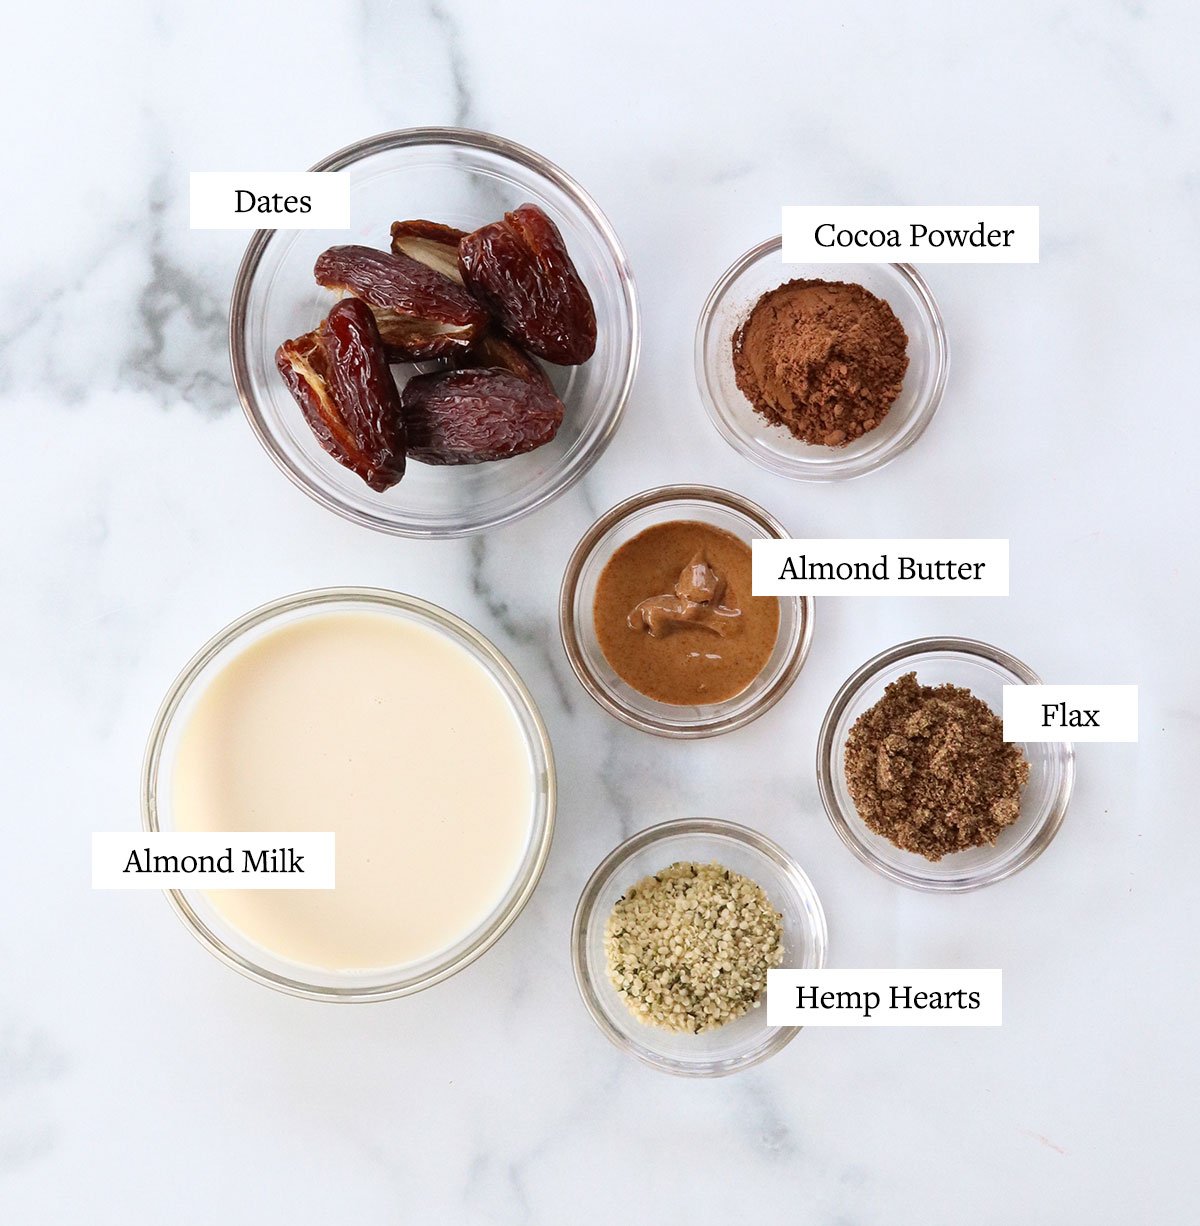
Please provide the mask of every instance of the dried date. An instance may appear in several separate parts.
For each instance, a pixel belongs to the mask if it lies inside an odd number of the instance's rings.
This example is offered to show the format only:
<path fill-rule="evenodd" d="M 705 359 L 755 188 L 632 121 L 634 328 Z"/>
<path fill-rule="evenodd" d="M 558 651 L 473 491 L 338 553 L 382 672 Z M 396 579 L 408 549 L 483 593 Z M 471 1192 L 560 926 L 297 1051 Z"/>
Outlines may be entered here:
<path fill-rule="evenodd" d="M 503 369 L 523 380 L 534 383 L 549 393 L 556 395 L 552 384 L 543 367 L 517 344 L 499 333 L 489 331 L 466 351 L 452 359 L 453 364 L 460 369 L 487 367 Z"/>
<path fill-rule="evenodd" d="M 481 335 L 489 320 L 486 313 L 468 291 L 434 269 L 404 253 L 390 253 L 359 245 L 333 246 L 318 257 L 314 269 L 315 279 L 324 287 L 361 299 L 371 308 L 391 361 L 419 360 L 444 356 L 466 348 Z"/>
<path fill-rule="evenodd" d="M 463 281 L 458 265 L 458 251 L 460 240 L 466 236 L 466 231 L 431 221 L 417 219 L 406 221 L 397 221 L 391 225 L 391 246 L 393 253 L 402 254 L 417 260 L 461 285 Z"/>
<path fill-rule="evenodd" d="M 282 344 L 276 352 L 276 365 L 319 443 L 333 458 L 362 478 L 371 489 L 381 492 L 400 482 L 405 470 L 406 440 L 399 393 L 390 372 L 381 338 L 370 308 L 354 297 L 339 302 L 316 330 Z"/>
<path fill-rule="evenodd" d="M 483 227 L 464 237 L 459 244 L 459 266 L 465 286 L 489 309 L 506 333 L 536 356 L 561 365 L 578 365 L 592 356 L 596 342 L 596 318 L 591 298 L 574 265 L 558 228 L 539 206 L 527 204 L 505 214 L 503 219 Z"/>
<path fill-rule="evenodd" d="M 499 460 L 534 450 L 554 439 L 563 418 L 563 405 L 551 391 L 497 367 L 437 372 L 413 377 L 403 390 L 402 403 L 410 458 L 432 465 L 463 465 Z"/>

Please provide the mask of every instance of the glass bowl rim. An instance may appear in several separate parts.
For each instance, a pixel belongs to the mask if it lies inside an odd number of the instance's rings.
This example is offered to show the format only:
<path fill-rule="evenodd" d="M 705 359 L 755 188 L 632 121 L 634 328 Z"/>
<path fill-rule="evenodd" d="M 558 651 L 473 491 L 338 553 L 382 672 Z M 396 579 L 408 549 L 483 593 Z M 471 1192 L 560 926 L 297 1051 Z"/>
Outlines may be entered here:
<path fill-rule="evenodd" d="M 771 514 L 741 494 L 702 484 L 670 484 L 657 486 L 625 498 L 596 519 L 575 545 L 565 569 L 559 595 L 559 629 L 563 647 L 575 676 L 592 699 L 608 713 L 629 726 L 654 735 L 679 739 L 700 739 L 725 733 L 745 726 L 773 707 L 792 686 L 807 660 L 813 634 L 814 600 L 811 596 L 779 597 L 796 602 L 800 624 L 797 643 L 778 679 L 749 706 L 738 714 L 691 724 L 670 725 L 637 712 L 618 699 L 592 670 L 582 652 L 574 611 L 574 598 L 585 565 L 604 536 L 632 514 L 665 502 L 683 500 L 706 503 L 744 515 L 774 539 L 789 539 L 787 529 Z"/>
<path fill-rule="evenodd" d="M 475 653 L 477 659 L 494 676 L 503 679 L 517 697 L 537 736 L 525 739 L 533 756 L 545 762 L 545 785 L 535 782 L 535 795 L 544 791 L 545 820 L 540 830 L 534 829 L 536 852 L 528 868 L 513 881 L 521 881 L 521 889 L 506 908 L 493 914 L 475 941 L 448 962 L 440 963 L 418 978 L 365 987 L 318 985 L 271 971 L 234 950 L 200 918 L 181 889 L 162 890 L 184 927 L 214 956 L 248 978 L 286 994 L 313 1000 L 356 1003 L 390 999 L 413 994 L 440 982 L 468 966 L 499 940 L 528 903 L 545 869 L 556 821 L 557 781 L 555 761 L 548 731 L 532 695 L 516 670 L 494 644 L 462 618 L 427 600 L 382 588 L 345 586 L 304 590 L 258 605 L 219 630 L 194 653 L 172 682 L 155 716 L 143 758 L 140 805 L 143 831 L 158 832 L 158 785 L 164 745 L 180 706 L 205 668 L 222 652 L 242 640 L 247 633 L 291 612 L 348 604 L 371 605 L 418 616 L 418 620 L 441 631 Z"/>
<path fill-rule="evenodd" d="M 1073 745 L 1066 741 L 1048 743 L 1056 748 L 1061 771 L 1060 783 L 1050 798 L 1033 837 L 1012 862 L 983 867 L 964 876 L 936 879 L 892 865 L 877 855 L 858 834 L 862 821 L 856 812 L 847 813 L 839 803 L 833 783 L 835 754 L 834 732 L 841 719 L 861 693 L 884 670 L 901 661 L 915 660 L 932 652 L 953 654 L 999 666 L 1022 684 L 1041 685 L 1041 679 L 1029 666 L 1008 652 L 982 641 L 963 637 L 929 636 L 902 642 L 871 657 L 845 680 L 830 704 L 818 734 L 816 764 L 818 787 L 826 814 L 837 835 L 858 859 L 895 883 L 927 893 L 965 893 L 1011 877 L 1037 859 L 1051 843 L 1061 827 L 1072 794 L 1075 770 Z"/>
<path fill-rule="evenodd" d="M 935 369 L 934 382 L 924 403 L 914 415 L 910 429 L 866 463 L 851 458 L 819 469 L 807 469 L 805 461 L 784 459 L 762 453 L 750 447 L 740 432 L 728 422 L 708 375 L 705 357 L 705 340 L 719 300 L 745 271 L 762 257 L 782 248 L 782 234 L 777 234 L 760 242 L 738 257 L 717 280 L 701 308 L 696 327 L 694 345 L 694 370 L 700 396 L 707 415 L 721 437 L 739 454 L 765 470 L 792 480 L 815 483 L 854 479 L 879 470 L 909 449 L 925 432 L 940 406 L 947 382 L 950 365 L 950 348 L 943 315 L 929 285 L 914 265 L 906 263 L 871 262 L 863 267 L 887 267 L 895 271 L 913 290 L 930 326 L 931 342 L 930 357 Z"/>
<path fill-rule="evenodd" d="M 598 902 L 601 885 L 618 867 L 643 850 L 676 835 L 713 835 L 727 837 L 769 858 L 805 900 L 816 917 L 810 933 L 816 950 L 814 968 L 824 967 L 828 952 L 828 923 L 820 897 L 803 867 L 785 850 L 768 836 L 739 823 L 717 818 L 676 818 L 652 825 L 623 840 L 604 857 L 589 876 L 582 890 L 572 918 L 571 937 L 572 967 L 577 989 L 592 1020 L 612 1044 L 657 1070 L 685 1077 L 708 1077 L 728 1075 L 761 1063 L 791 1042 L 802 1027 L 777 1027 L 773 1036 L 751 1055 L 723 1062 L 719 1068 L 681 1066 L 662 1060 L 613 1024 L 598 1004 L 598 993 L 587 968 L 585 923 Z"/>
<path fill-rule="evenodd" d="M 627 253 L 608 218 L 578 182 L 544 156 L 516 142 L 486 132 L 454 126 L 421 126 L 386 131 L 346 145 L 312 165 L 311 172 L 336 171 L 381 152 L 420 145 L 457 145 L 498 154 L 542 176 L 570 198 L 601 237 L 617 269 L 628 320 L 629 358 L 607 420 L 588 442 L 587 454 L 577 468 L 526 506 L 475 525 L 431 528 L 393 522 L 389 517 L 347 505 L 294 466 L 277 445 L 255 398 L 245 344 L 245 333 L 251 287 L 274 229 L 257 229 L 251 235 L 235 276 L 230 302 L 227 338 L 233 382 L 244 414 L 257 440 L 278 469 L 301 491 L 328 510 L 352 522 L 390 535 L 418 539 L 451 539 L 474 535 L 518 520 L 538 510 L 574 486 L 591 469 L 610 444 L 625 414 L 640 359 L 641 327 L 637 290 Z"/>

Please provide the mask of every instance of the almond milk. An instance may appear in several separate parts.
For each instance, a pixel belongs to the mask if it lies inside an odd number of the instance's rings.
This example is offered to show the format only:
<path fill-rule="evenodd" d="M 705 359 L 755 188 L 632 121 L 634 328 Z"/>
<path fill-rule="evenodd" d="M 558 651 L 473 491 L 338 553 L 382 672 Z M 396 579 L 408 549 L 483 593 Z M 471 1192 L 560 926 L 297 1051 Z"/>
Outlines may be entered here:
<path fill-rule="evenodd" d="M 253 942 L 291 962 L 333 971 L 373 970 L 416 963 L 456 944 L 490 915 L 517 875 L 530 838 L 536 801 L 532 759 L 516 713 L 497 681 L 465 648 L 438 630 L 405 618 L 363 611 L 315 614 L 264 635 L 231 660 L 210 682 L 183 725 L 171 787 L 176 829 L 187 831 L 333 831 L 337 837 L 335 890 L 224 890 L 207 895 L 220 915 Z"/>

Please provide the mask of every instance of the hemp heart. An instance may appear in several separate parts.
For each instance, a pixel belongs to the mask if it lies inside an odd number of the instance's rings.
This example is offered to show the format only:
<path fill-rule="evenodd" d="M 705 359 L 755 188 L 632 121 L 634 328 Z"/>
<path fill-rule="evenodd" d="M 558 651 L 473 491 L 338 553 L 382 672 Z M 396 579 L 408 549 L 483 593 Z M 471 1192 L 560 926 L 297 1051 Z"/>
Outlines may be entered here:
<path fill-rule="evenodd" d="M 782 963 L 782 917 L 754 881 L 717 863 L 678 862 L 630 887 L 615 905 L 606 924 L 604 943 L 609 979 L 628 1008 L 640 1021 L 666 1030 L 694 1034 L 715 1029 L 758 1007 L 767 983 L 767 972 Z"/>

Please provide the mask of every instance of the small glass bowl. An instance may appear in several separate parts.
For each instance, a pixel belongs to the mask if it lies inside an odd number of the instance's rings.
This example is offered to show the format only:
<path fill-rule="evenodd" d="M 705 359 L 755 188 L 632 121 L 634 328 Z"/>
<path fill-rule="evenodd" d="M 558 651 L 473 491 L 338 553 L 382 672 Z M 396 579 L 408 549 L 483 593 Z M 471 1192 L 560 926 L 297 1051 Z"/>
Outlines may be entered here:
<path fill-rule="evenodd" d="M 599 577 L 615 550 L 650 526 L 676 520 L 696 520 L 722 528 L 748 543 L 755 539 L 788 537 L 787 529 L 757 505 L 734 493 L 703 485 L 676 485 L 654 488 L 625 500 L 600 517 L 582 537 L 568 561 L 560 593 L 559 621 L 563 646 L 576 676 L 595 702 L 628 725 L 653 734 L 679 738 L 709 737 L 744 726 L 772 707 L 795 681 L 809 652 L 813 623 L 812 597 L 779 597 L 780 618 L 777 642 L 765 667 L 744 691 L 723 702 L 696 706 L 677 706 L 652 700 L 629 685 L 615 671 L 603 653 L 595 631 L 593 607 Z"/>
<path fill-rule="evenodd" d="M 701 310 L 695 342 L 695 368 L 701 398 L 716 429 L 733 448 L 758 465 L 778 475 L 803 481 L 828 481 L 858 477 L 886 465 L 917 440 L 929 424 L 941 400 L 949 368 L 949 348 L 942 317 L 930 289 L 914 267 L 904 264 L 783 264 L 781 236 L 764 241 L 737 260 L 718 281 Z M 794 438 L 786 428 L 771 424 L 754 410 L 735 382 L 732 348 L 734 334 L 763 294 L 795 278 L 857 283 L 889 303 L 908 334 L 909 364 L 899 396 L 879 426 L 843 447 L 812 446 Z"/>
<path fill-rule="evenodd" d="M 867 661 L 844 683 L 831 704 L 820 731 L 817 756 L 818 783 L 825 809 L 839 837 L 858 858 L 894 882 L 922 891 L 956 893 L 980 888 L 1011 876 L 1035 860 L 1055 838 L 1068 806 L 1074 779 L 1074 754 L 1070 743 L 1019 743 L 1030 764 L 1030 778 L 1022 793 L 1019 819 L 1000 834 L 995 844 L 952 853 L 935 862 L 903 850 L 868 828 L 858 815 L 845 780 L 845 744 L 854 721 L 882 697 L 886 685 L 913 671 L 921 684 L 931 686 L 949 683 L 966 688 L 998 713 L 1002 710 L 1002 691 L 1005 684 L 1041 684 L 1040 679 L 1028 666 L 1000 649 L 978 641 L 958 638 L 924 638 L 900 644 Z"/>
<path fill-rule="evenodd" d="M 534 781 L 534 803 L 528 842 L 520 865 L 509 888 L 488 917 L 448 949 L 422 961 L 378 970 L 345 972 L 329 971 L 285 960 L 247 938 L 214 908 L 202 889 L 163 891 L 192 935 L 221 960 L 254 981 L 295 996 L 328 1001 L 365 1002 L 409 995 L 450 977 L 489 949 L 514 921 L 536 888 L 548 855 L 554 826 L 556 802 L 555 768 L 549 737 L 531 694 L 506 658 L 470 625 L 437 606 L 410 596 L 369 587 L 310 590 L 285 597 L 247 613 L 204 645 L 174 681 L 156 716 L 145 756 L 141 801 L 143 828 L 149 832 L 174 830 L 172 779 L 180 738 L 192 710 L 212 679 L 250 644 L 283 626 L 312 616 L 350 612 L 375 612 L 416 622 L 448 637 L 481 664 L 505 694 L 522 728 Z"/>
<path fill-rule="evenodd" d="M 575 912 L 572 931 L 572 960 L 577 986 L 590 1015 L 611 1042 L 655 1068 L 687 1077 L 716 1077 L 739 1071 L 766 1060 L 794 1038 L 798 1027 L 767 1027 L 765 1002 L 718 1029 L 692 1035 L 673 1032 L 643 1023 L 625 1005 L 608 977 L 604 943 L 604 929 L 613 906 L 630 886 L 676 862 L 718 863 L 755 881 L 783 917 L 783 968 L 821 968 L 825 962 L 828 930 L 822 905 L 807 875 L 783 849 L 756 831 L 728 821 L 701 818 L 670 821 L 648 828 L 620 845 L 602 861 L 586 884 Z"/>
<path fill-rule="evenodd" d="M 633 381 L 639 348 L 639 315 L 632 274 L 617 236 L 597 205 L 570 177 L 540 155 L 497 136 L 453 128 L 413 128 L 371 137 L 324 158 L 313 170 L 338 172 L 350 179 L 351 230 L 259 230 L 250 241 L 235 281 L 230 316 L 230 347 L 234 381 L 250 425 L 275 464 L 307 495 L 344 517 L 377 530 L 407 537 L 452 537 L 474 533 L 515 520 L 552 500 L 579 479 L 599 457 L 617 429 Z M 598 337 L 595 354 L 584 366 L 546 368 L 568 412 L 555 440 L 534 452 L 495 463 L 448 467 L 411 463 L 401 483 L 380 494 L 374 491 L 320 448 L 274 365 L 278 344 L 313 329 L 335 300 L 313 280 L 316 255 L 331 245 L 355 243 L 389 249 L 391 222 L 406 218 L 427 218 L 470 231 L 526 201 L 539 204 L 557 224 L 597 309 Z M 434 367 L 424 362 L 394 367 L 400 378 Z"/>

